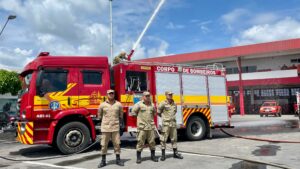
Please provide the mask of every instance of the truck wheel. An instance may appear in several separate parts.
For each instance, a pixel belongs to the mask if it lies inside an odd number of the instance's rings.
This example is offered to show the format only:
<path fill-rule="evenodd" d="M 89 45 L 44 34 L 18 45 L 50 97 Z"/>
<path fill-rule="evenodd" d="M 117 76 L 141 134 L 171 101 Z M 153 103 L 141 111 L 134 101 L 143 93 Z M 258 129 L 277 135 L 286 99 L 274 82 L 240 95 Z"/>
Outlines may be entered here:
<path fill-rule="evenodd" d="M 198 117 L 194 116 L 189 119 L 186 130 L 186 134 L 188 139 L 193 141 L 195 140 L 199 140 L 204 138 L 207 130 L 205 123 L 200 117 Z"/>
<path fill-rule="evenodd" d="M 260 117 L 263 117 L 262 113 L 261 115 L 260 113 Z"/>
<path fill-rule="evenodd" d="M 90 132 L 87 126 L 84 124 L 80 122 L 71 122 L 66 124 L 60 128 L 57 135 L 56 142 L 57 147 L 62 153 L 66 154 L 70 154 L 75 153 L 82 150 L 88 146 L 90 142 Z"/>

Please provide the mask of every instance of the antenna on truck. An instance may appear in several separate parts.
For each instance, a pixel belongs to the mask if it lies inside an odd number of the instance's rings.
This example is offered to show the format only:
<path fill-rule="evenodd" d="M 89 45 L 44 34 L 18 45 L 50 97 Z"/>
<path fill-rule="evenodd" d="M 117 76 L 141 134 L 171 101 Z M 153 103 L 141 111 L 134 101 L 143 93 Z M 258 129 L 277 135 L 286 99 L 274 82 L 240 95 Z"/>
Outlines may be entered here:
<path fill-rule="evenodd" d="M 151 24 L 153 20 L 156 16 L 161 7 L 165 1 L 166 0 L 160 0 L 159 4 L 158 5 L 151 16 L 143 30 L 139 36 L 137 40 L 134 44 L 132 49 L 128 55 L 127 57 L 129 62 L 135 51 L 135 50 L 143 37 L 145 33 Z"/>

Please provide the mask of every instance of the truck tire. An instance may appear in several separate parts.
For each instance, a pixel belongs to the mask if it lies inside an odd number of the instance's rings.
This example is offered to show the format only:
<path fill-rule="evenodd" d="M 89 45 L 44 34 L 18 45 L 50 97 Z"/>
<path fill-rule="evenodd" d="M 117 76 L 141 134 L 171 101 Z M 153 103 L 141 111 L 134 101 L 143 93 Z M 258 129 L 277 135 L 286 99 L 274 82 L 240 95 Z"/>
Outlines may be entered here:
<path fill-rule="evenodd" d="M 188 120 L 188 122 L 186 130 L 186 134 L 188 139 L 192 141 L 199 140 L 203 139 L 206 135 L 207 128 L 206 127 L 205 123 L 200 117 L 194 116 Z"/>
<path fill-rule="evenodd" d="M 88 146 L 90 142 L 91 138 L 90 136 L 90 132 L 87 126 L 84 124 L 80 122 L 71 122 L 64 125 L 59 129 L 56 140 L 56 145 L 59 150 L 64 154 L 70 154 L 78 152 L 82 150 Z"/>

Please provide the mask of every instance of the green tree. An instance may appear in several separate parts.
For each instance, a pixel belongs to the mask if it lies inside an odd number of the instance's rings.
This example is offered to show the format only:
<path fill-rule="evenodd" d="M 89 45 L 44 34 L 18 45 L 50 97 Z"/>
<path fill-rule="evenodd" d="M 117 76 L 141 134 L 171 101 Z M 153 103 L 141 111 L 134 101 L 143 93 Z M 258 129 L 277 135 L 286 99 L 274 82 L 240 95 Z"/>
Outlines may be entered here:
<path fill-rule="evenodd" d="M 19 76 L 17 72 L 4 70 L 0 70 L 0 94 L 11 93 L 12 95 L 16 95 L 21 88 L 21 82 L 19 78 Z"/>

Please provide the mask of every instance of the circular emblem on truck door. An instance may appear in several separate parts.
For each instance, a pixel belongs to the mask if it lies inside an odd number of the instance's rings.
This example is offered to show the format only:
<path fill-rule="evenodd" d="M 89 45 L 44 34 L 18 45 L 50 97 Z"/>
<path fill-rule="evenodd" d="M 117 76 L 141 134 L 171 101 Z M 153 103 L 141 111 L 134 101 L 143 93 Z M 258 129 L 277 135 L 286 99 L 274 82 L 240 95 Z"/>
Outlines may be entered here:
<path fill-rule="evenodd" d="M 49 108 L 52 110 L 56 110 L 60 108 L 60 103 L 57 101 L 51 101 L 49 105 Z"/>

